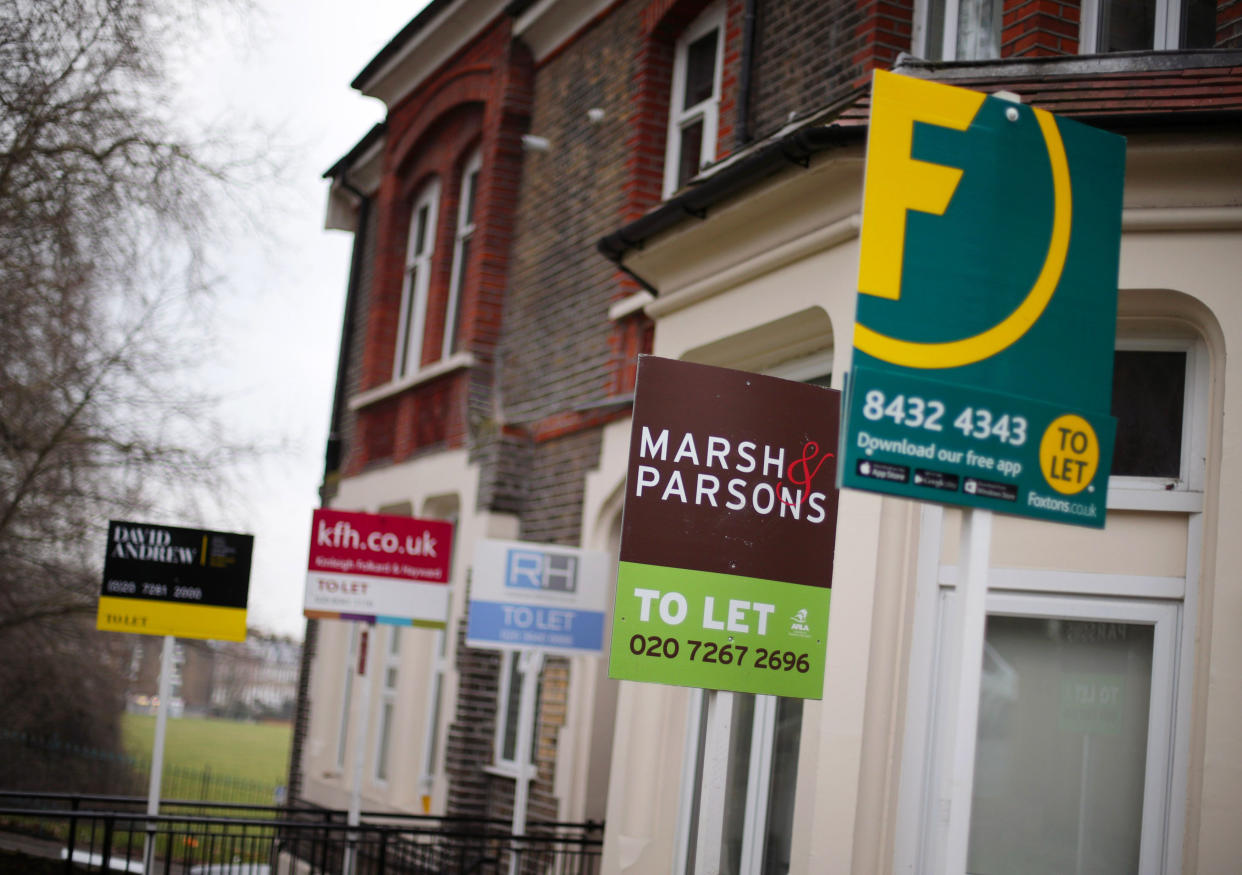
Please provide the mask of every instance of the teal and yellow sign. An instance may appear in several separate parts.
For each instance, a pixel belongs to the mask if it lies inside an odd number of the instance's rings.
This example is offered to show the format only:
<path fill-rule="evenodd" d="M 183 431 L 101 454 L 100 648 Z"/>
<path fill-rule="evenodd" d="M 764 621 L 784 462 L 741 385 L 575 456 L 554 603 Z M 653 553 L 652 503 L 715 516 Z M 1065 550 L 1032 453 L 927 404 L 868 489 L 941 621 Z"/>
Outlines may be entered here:
<path fill-rule="evenodd" d="M 849 376 L 839 470 L 841 486 L 1102 528 L 1115 427 L 1110 410 L 1125 139 L 997 97 L 880 71 L 875 74 L 865 183 L 853 368 Z"/>

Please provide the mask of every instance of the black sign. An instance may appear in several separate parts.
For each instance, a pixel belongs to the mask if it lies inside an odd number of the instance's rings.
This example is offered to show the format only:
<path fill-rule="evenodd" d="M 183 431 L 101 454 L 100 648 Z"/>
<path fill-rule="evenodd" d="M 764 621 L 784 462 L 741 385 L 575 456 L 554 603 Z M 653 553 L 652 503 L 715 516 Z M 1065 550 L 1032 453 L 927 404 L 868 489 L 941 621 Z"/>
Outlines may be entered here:
<path fill-rule="evenodd" d="M 246 608 L 253 547 L 253 535 L 119 521 L 110 521 L 101 595 L 107 597 L 183 603 L 242 609 Z"/>

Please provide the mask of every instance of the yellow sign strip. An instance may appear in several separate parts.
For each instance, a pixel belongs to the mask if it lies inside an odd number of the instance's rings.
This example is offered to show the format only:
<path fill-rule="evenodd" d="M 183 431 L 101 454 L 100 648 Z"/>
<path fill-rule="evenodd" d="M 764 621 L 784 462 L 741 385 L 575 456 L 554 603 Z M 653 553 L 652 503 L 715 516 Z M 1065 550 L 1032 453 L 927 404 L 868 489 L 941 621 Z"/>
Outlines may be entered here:
<path fill-rule="evenodd" d="M 101 596 L 98 604 L 97 625 L 98 630 L 218 640 L 244 641 L 246 636 L 246 609 L 150 600 Z"/>

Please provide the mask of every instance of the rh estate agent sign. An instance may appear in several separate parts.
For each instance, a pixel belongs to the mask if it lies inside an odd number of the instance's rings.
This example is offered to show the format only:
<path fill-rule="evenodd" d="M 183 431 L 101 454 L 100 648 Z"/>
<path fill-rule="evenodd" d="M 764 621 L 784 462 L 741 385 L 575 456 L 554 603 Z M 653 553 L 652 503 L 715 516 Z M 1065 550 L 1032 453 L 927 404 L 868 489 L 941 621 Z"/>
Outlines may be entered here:
<path fill-rule="evenodd" d="M 246 638 L 246 614 L 253 539 L 250 535 L 120 521 L 110 521 L 102 589 L 98 605 L 97 628 L 101 630 L 207 639 L 241 641 Z"/>
<path fill-rule="evenodd" d="M 817 699 L 822 696 L 837 508 L 834 449 L 837 443 L 839 394 L 833 390 L 743 372 L 646 356 L 639 361 L 609 666 L 610 677 L 734 691 Z"/>
<path fill-rule="evenodd" d="M 497 649 L 533 649 L 570 654 L 601 654 L 603 647 L 603 630 L 609 555 L 599 552 L 534 543 L 481 539 L 476 545 L 472 574 L 467 640 L 468 646 Z"/>
<path fill-rule="evenodd" d="M 875 74 L 865 183 L 853 368 L 849 376 L 840 473 L 842 486 L 1102 528 L 1115 427 L 1110 411 L 1125 139 L 996 97 L 880 71 Z"/>
<path fill-rule="evenodd" d="M 453 526 L 448 522 L 402 516 L 320 509 L 314 511 L 303 613 L 308 617 L 353 620 L 374 623 L 442 627 L 447 621 Z"/>

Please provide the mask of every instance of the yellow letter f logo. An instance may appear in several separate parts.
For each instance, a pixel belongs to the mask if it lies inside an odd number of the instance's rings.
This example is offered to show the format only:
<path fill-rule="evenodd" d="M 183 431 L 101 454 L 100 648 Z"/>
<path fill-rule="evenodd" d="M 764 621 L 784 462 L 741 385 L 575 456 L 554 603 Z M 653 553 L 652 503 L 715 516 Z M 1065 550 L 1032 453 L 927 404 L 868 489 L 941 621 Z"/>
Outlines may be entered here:
<path fill-rule="evenodd" d="M 877 70 L 873 83 L 871 120 L 863 198 L 863 226 L 860 244 L 859 293 L 896 301 L 901 299 L 907 216 L 910 210 L 943 216 L 962 177 L 963 170 L 912 158 L 914 124 L 920 122 L 958 131 L 968 130 L 986 98 L 983 94 Z M 1068 163 L 1055 119 L 1042 109 L 1031 110 L 1047 148 L 1054 203 L 1048 246 L 1042 266 L 1021 303 L 1000 322 L 973 336 L 937 342 L 916 342 L 886 335 L 855 321 L 854 348 L 883 361 L 906 368 L 947 369 L 982 361 L 1015 343 L 1037 322 L 1056 290 L 1065 262 L 1070 237 L 1072 208 Z"/>
<path fill-rule="evenodd" d="M 876 70 L 872 95 L 872 116 L 869 136 L 864 195 L 865 224 L 861 240 L 859 292 L 897 301 L 900 297 L 907 210 L 912 210 L 943 216 L 962 176 L 962 170 L 911 158 L 915 121 L 961 131 L 967 130 L 986 97 L 981 93 L 955 88 Z"/>

